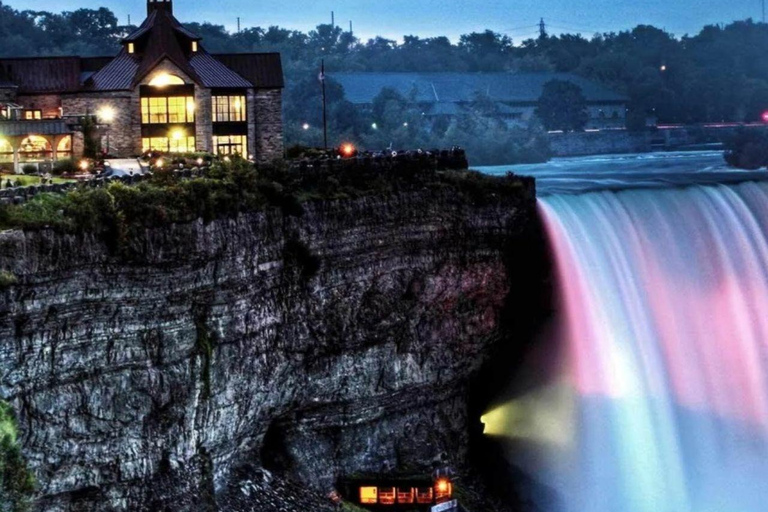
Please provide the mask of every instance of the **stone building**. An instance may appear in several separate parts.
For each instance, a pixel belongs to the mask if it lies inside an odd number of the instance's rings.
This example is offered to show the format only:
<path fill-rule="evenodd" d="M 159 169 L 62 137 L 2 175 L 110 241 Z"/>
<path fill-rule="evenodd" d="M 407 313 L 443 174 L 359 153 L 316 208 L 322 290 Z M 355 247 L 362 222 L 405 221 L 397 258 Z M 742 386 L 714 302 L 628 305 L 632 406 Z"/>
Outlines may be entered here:
<path fill-rule="evenodd" d="M 82 124 L 87 117 L 96 123 L 103 151 L 119 157 L 136 156 L 148 150 L 171 152 L 205 151 L 220 154 L 239 154 L 263 161 L 282 157 L 282 89 L 284 85 L 280 55 L 275 53 L 213 54 L 206 52 L 201 38 L 184 27 L 173 15 L 172 0 L 148 0 L 146 20 L 122 41 L 122 48 L 115 57 L 87 57 L 0 58 L 0 165 L 28 161 L 55 160 L 64 156 L 81 156 L 83 149 Z"/>
<path fill-rule="evenodd" d="M 592 81 L 570 73 L 532 72 L 511 73 L 507 72 L 486 73 L 448 72 L 403 73 L 399 72 L 353 72 L 349 73 L 328 73 L 330 78 L 340 83 L 344 90 L 346 99 L 363 111 L 370 110 L 375 97 L 385 88 L 396 90 L 405 98 L 412 99 L 422 108 L 425 116 L 433 118 L 444 117 L 451 118 L 462 114 L 480 96 L 493 102 L 498 116 L 510 125 L 525 125 L 533 119 L 545 84 L 552 80 L 566 81 L 579 86 L 586 100 L 588 116 L 587 129 L 621 128 L 625 127 L 628 98 Z"/>

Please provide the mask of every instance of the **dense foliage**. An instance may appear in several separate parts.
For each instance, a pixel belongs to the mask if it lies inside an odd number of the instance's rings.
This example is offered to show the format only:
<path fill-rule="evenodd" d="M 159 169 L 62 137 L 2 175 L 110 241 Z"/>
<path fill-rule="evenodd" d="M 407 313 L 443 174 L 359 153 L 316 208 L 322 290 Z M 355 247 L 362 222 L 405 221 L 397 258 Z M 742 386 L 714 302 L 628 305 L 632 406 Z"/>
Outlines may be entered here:
<path fill-rule="evenodd" d="M 545 84 L 535 115 L 540 119 L 545 128 L 549 130 L 578 131 L 583 129 L 588 121 L 587 102 L 580 88 L 576 85 L 566 81 L 558 80 L 553 80 Z"/>
<path fill-rule="evenodd" d="M 10 406 L 0 399 L 0 510 L 4 512 L 23 512 L 29 510 L 29 499 L 34 489 L 34 478 L 27 468 L 17 441 L 17 434 L 16 419 Z"/>
<path fill-rule="evenodd" d="M 307 33 L 275 27 L 249 27 L 238 33 L 228 33 L 223 26 L 193 22 L 186 25 L 204 38 L 205 47 L 212 52 L 278 51 L 282 54 L 288 85 L 285 96 L 286 143 L 314 145 L 322 144 L 320 86 L 317 78 L 321 59 L 325 59 L 327 72 L 344 71 L 546 71 L 573 72 L 598 81 L 630 97 L 629 127 L 643 129 L 646 115 L 655 115 L 662 123 L 683 123 L 759 120 L 768 102 L 768 25 L 746 20 L 725 26 L 709 25 L 695 35 L 677 37 L 661 29 L 645 25 L 617 33 L 594 34 L 591 38 L 570 34 L 518 41 L 491 31 L 467 34 L 454 43 L 445 37 L 422 38 L 406 35 L 401 43 L 380 37 L 363 42 L 339 27 L 324 24 Z M 509 128 L 493 120 L 482 97 L 464 115 L 450 123 L 444 121 L 435 125 L 426 121 L 410 99 L 383 93 L 373 114 L 360 114 L 345 99 L 340 85 L 328 82 L 330 140 L 333 145 L 347 139 L 369 149 L 420 145 L 427 147 L 466 146 L 476 163 L 488 163 L 495 154 L 499 161 L 543 159 L 540 150 L 545 149 L 540 129 L 522 130 Z M 0 55 L 110 54 L 116 52 L 120 38 L 133 27 L 121 26 L 111 11 L 83 9 L 59 14 L 31 11 L 19 12 L 0 4 Z"/>

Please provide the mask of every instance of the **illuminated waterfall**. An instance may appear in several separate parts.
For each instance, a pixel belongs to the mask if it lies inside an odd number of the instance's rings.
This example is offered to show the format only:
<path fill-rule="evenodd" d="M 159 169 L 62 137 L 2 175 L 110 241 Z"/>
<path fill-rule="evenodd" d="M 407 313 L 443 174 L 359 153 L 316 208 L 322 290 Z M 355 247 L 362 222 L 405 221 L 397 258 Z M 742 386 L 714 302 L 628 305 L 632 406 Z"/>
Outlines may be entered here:
<path fill-rule="evenodd" d="M 543 197 L 539 207 L 546 226 L 556 265 L 560 301 L 557 339 L 566 354 L 560 381 L 572 398 L 571 415 L 549 414 L 560 422 L 548 428 L 573 433 L 573 443 L 547 452 L 545 467 L 531 472 L 556 492 L 566 512 L 763 512 L 768 510 L 768 183 L 746 183 L 738 185 L 659 190 L 634 190 Z M 512 426 L 504 434 L 517 436 Z M 559 400 L 553 407 L 566 408 Z M 535 417 L 536 407 L 527 407 Z"/>

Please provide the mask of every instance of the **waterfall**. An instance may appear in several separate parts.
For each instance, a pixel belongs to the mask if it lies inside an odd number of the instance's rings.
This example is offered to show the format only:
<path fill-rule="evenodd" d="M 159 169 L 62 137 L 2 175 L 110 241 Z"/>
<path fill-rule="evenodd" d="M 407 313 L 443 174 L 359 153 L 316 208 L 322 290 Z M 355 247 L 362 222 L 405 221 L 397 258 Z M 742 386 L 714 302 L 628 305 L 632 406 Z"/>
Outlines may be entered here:
<path fill-rule="evenodd" d="M 768 183 L 745 183 L 731 186 L 694 186 L 682 189 L 606 191 L 577 195 L 554 195 L 541 198 L 539 205 L 555 261 L 559 302 L 554 338 L 563 352 L 563 362 L 553 385 L 563 393 L 539 392 L 549 425 L 536 429 L 543 444 L 562 441 L 541 456 L 544 460 L 526 468 L 558 496 L 558 510 L 569 512 L 762 512 L 768 509 Z M 519 438 L 519 422 L 509 420 L 511 409 L 536 414 L 528 396 L 507 407 L 504 435 Z M 543 436 L 547 430 L 557 430 L 561 436 Z"/>

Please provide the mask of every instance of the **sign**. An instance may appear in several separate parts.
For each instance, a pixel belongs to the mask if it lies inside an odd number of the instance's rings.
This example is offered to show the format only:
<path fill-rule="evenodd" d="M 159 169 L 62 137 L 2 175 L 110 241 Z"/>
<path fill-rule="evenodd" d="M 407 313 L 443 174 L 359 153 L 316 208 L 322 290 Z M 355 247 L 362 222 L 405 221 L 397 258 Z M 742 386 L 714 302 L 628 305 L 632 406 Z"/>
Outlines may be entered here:
<path fill-rule="evenodd" d="M 436 505 L 431 508 L 431 512 L 450 512 L 458 510 L 458 500 L 451 500 L 451 501 Z"/>

